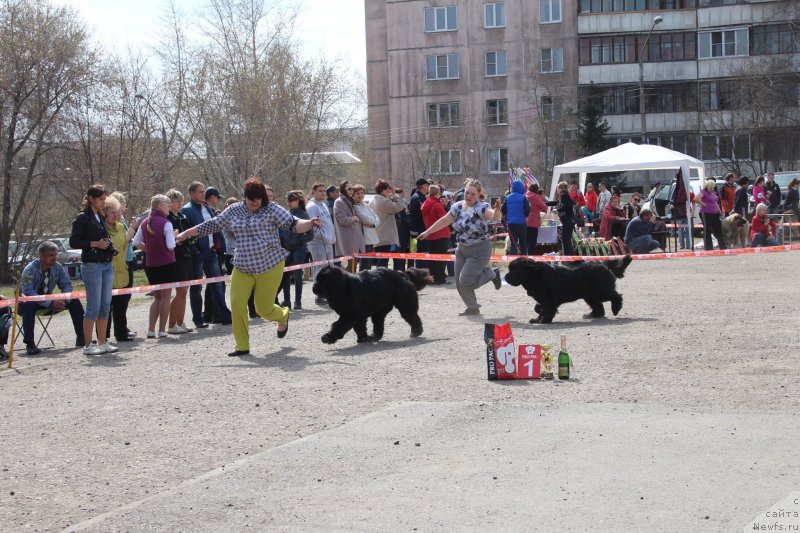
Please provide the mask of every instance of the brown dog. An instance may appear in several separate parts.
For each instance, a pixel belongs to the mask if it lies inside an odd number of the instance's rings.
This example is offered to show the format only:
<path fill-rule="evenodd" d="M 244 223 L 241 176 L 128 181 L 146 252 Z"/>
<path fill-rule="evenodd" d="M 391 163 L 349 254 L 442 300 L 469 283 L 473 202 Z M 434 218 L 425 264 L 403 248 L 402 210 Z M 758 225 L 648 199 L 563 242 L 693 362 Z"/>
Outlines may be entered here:
<path fill-rule="evenodd" d="M 729 248 L 743 248 L 749 245 L 749 223 L 739 213 L 734 213 L 722 220 L 722 233 Z"/>

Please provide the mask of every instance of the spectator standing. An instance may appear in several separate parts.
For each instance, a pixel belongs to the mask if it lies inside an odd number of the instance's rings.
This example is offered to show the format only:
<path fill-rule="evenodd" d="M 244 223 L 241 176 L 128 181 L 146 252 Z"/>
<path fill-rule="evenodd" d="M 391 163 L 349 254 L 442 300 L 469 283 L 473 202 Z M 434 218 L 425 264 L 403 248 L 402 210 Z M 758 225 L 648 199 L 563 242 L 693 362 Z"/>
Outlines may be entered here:
<path fill-rule="evenodd" d="M 334 258 L 333 245 L 336 241 L 334 225 L 331 212 L 326 201 L 325 184 L 317 183 L 312 186 L 310 197 L 306 205 L 306 210 L 310 219 L 318 218 L 321 226 L 313 231 L 314 237 L 307 245 L 314 262 L 326 260 L 330 261 Z M 322 266 L 313 266 L 312 271 L 312 280 L 315 281 L 318 273 Z M 326 303 L 324 298 L 318 296 L 315 303 L 320 304 Z"/>
<path fill-rule="evenodd" d="M 640 214 L 631 219 L 627 226 L 625 237 L 625 243 L 631 252 L 639 254 L 646 254 L 655 251 L 661 251 L 659 242 L 652 238 L 652 234 L 654 227 L 652 220 L 653 214 L 650 209 L 645 208 L 641 210 Z"/>
<path fill-rule="evenodd" d="M 356 184 L 353 191 L 354 205 L 354 211 L 362 226 L 365 244 L 365 251 L 369 253 L 373 251 L 374 247 L 379 241 L 378 235 L 376 230 L 380 222 L 379 218 L 365 201 L 366 191 L 365 187 L 360 184 Z M 360 270 L 369 270 L 372 265 L 372 260 L 368 258 L 363 258 L 359 261 L 360 265 Z"/>
<path fill-rule="evenodd" d="M 336 239 L 340 254 L 345 255 L 349 255 L 355 253 L 363 253 L 365 250 L 365 244 L 363 232 L 359 218 L 356 215 L 354 209 L 353 187 L 349 181 L 343 181 L 339 188 L 340 195 L 334 203 L 334 209 L 333 214 L 336 233 Z M 356 261 L 355 258 L 351 261 Z"/>
<path fill-rule="evenodd" d="M 787 187 L 787 194 L 784 206 L 786 211 L 789 211 L 794 213 L 796 217 L 800 216 L 800 195 L 798 192 L 798 185 L 800 185 L 800 180 L 793 178 L 789 183 Z"/>
<path fill-rule="evenodd" d="M 170 303 L 167 334 L 182 334 L 194 330 L 185 324 L 185 317 L 186 303 L 189 290 L 189 286 L 176 288 L 174 297 Z M 197 238 L 176 245 L 174 249 L 175 258 L 174 281 L 179 282 L 190 281 L 194 279 L 194 262 L 191 251 L 191 245 L 196 245 Z M 171 224 L 174 231 L 183 232 L 190 228 L 189 220 L 181 211 L 181 207 L 184 201 L 184 197 L 182 193 L 174 188 L 165 193 L 170 202 L 167 218 Z M 235 242 L 230 244 L 235 247 Z"/>
<path fill-rule="evenodd" d="M 426 199 L 421 208 L 424 223 L 426 228 L 430 228 L 437 221 L 446 215 L 447 213 L 441 200 L 441 187 L 432 184 L 429 189 L 429 195 Z M 428 249 L 430 254 L 447 254 L 450 243 L 450 231 L 449 227 L 444 227 L 433 234 L 432 233 L 424 239 L 428 242 Z M 444 261 L 430 261 L 429 269 L 434 281 L 434 285 L 442 285 L 447 284 L 445 272 L 446 265 Z"/>
<path fill-rule="evenodd" d="M 397 228 L 398 238 L 398 243 L 394 251 L 401 253 L 410 253 L 410 214 L 408 210 L 408 206 L 403 189 L 397 188 L 395 191 L 400 201 L 403 205 L 404 209 L 395 215 L 395 220 Z M 404 271 L 407 263 L 405 259 L 395 259 L 393 262 L 393 269 L 399 271 Z M 414 261 L 407 261 L 410 266 L 414 265 Z"/>
<path fill-rule="evenodd" d="M 57 260 L 58 249 L 52 241 L 45 241 L 38 248 L 38 257 L 29 263 L 23 270 L 21 276 L 20 291 L 22 296 L 51 295 L 57 286 L 62 293 L 72 292 L 72 285 L 69 277 L 63 267 Z M 84 310 L 79 299 L 68 299 L 64 300 L 21 302 L 18 307 L 19 314 L 22 315 L 23 331 L 23 340 L 28 355 L 36 355 L 42 352 L 35 342 L 35 325 L 36 313 L 41 310 L 46 310 L 54 314 L 68 309 L 72 320 L 76 337 L 75 346 L 80 347 L 85 346 L 83 325 L 84 315 Z"/>
<path fill-rule="evenodd" d="M 335 201 L 340 197 L 340 191 L 338 187 L 334 185 L 330 185 L 325 189 L 327 199 L 326 200 L 329 209 L 332 214 Z"/>
<path fill-rule="evenodd" d="M 730 172 L 725 175 L 725 183 L 720 187 L 719 194 L 723 215 L 725 218 L 734 211 L 736 188 L 736 174 Z"/>
<path fill-rule="evenodd" d="M 705 250 L 713 250 L 713 244 L 712 235 L 716 238 L 720 249 L 726 249 L 727 247 L 722 233 L 719 200 L 715 192 L 715 181 L 712 179 L 707 179 L 699 194 L 695 197 L 695 201 L 699 206 L 700 214 L 704 232 L 704 244 Z"/>
<path fill-rule="evenodd" d="M 547 206 L 538 185 L 535 182 L 529 185 L 526 197 L 531 207 L 530 212 L 526 220 L 527 230 L 527 243 L 528 247 L 527 251 L 528 255 L 536 255 L 535 251 L 538 240 L 538 232 L 541 225 L 542 214 L 547 212 Z"/>
<path fill-rule="evenodd" d="M 283 274 L 284 262 L 287 252 L 280 246 L 279 229 L 286 228 L 298 233 L 304 233 L 319 225 L 319 220 L 298 220 L 282 207 L 273 202 L 269 202 L 266 188 L 260 179 L 254 177 L 247 180 L 244 185 L 244 201 L 230 206 L 217 217 L 208 220 L 176 236 L 179 242 L 194 236 L 202 237 L 224 229 L 233 234 L 237 243 L 233 258 L 234 270 L 231 277 L 231 299 L 235 348 L 228 356 L 238 356 L 250 354 L 249 321 L 247 314 L 247 302 L 251 294 L 255 291 L 255 306 L 260 316 L 278 323 L 277 336 L 282 339 L 288 333 L 289 319 L 289 310 L 274 303 Z"/>
<path fill-rule="evenodd" d="M 605 182 L 599 182 L 598 185 L 599 191 L 598 195 L 598 199 L 596 207 L 596 211 L 597 216 L 602 218 L 602 214 L 610 201 L 611 197 L 611 192 L 607 190 Z"/>
<path fill-rule="evenodd" d="M 614 224 L 617 221 L 623 221 L 627 219 L 624 209 L 619 206 L 620 200 L 618 196 L 612 195 L 610 202 L 606 207 L 602 215 L 600 227 L 598 232 L 598 236 L 604 239 L 608 240 L 615 236 L 620 236 L 624 235 L 624 231 L 617 231 L 618 235 L 615 235 Z"/>
<path fill-rule="evenodd" d="M 692 249 L 693 241 L 693 228 L 692 228 L 695 205 L 695 196 L 694 192 L 690 191 L 688 219 L 674 219 L 673 222 L 680 224 L 678 230 L 679 244 L 682 249 Z"/>
<path fill-rule="evenodd" d="M 770 246 L 777 246 L 778 242 L 776 238 L 777 225 L 768 215 L 768 208 L 767 204 L 762 203 L 757 205 L 755 214 L 751 222 L 751 242 L 753 247 Z"/>
<path fill-rule="evenodd" d="M 585 196 L 586 204 L 583 209 L 587 222 L 592 223 L 596 216 L 598 200 L 598 196 L 592 183 L 586 183 L 586 192 Z"/>
<path fill-rule="evenodd" d="M 214 292 L 207 284 L 204 291 L 203 310 L 204 323 L 220 323 L 221 319 L 214 314 Z M 213 249 L 216 254 L 221 274 L 226 274 L 225 265 L 225 251 L 226 245 L 223 234 L 220 232 L 213 236 Z M 214 187 L 207 187 L 205 194 L 205 205 L 209 207 L 213 212 L 215 216 L 219 213 L 218 206 L 221 199 L 220 192 Z M 223 296 L 226 288 L 224 282 L 222 285 Z"/>
<path fill-rule="evenodd" d="M 562 232 L 561 236 L 562 242 L 562 253 L 565 257 L 574 255 L 574 251 L 572 238 L 576 222 L 574 213 L 575 209 L 575 205 L 569 195 L 567 182 L 560 182 L 557 186 L 556 192 L 558 199 L 546 203 L 546 205 L 556 207 L 562 227 Z"/>
<path fill-rule="evenodd" d="M 753 189 L 753 195 L 754 205 L 758 205 L 762 203 L 767 204 L 767 200 L 766 193 L 764 186 L 764 181 L 765 181 L 763 176 L 758 176 L 755 181 Z"/>
<path fill-rule="evenodd" d="M 781 189 L 774 179 L 774 172 L 767 173 L 767 180 L 764 186 L 765 193 L 768 203 L 768 212 L 772 214 L 780 213 L 782 200 Z"/>
<path fill-rule="evenodd" d="M 125 228 L 127 243 L 125 249 L 125 258 L 128 270 L 128 282 L 125 288 L 133 287 L 134 277 L 134 273 L 136 269 L 136 263 L 132 241 L 140 222 L 140 218 L 135 216 L 129 218 L 130 222 L 126 223 L 125 218 L 127 207 L 127 199 L 122 192 L 116 191 L 109 195 L 119 202 L 119 220 Z M 129 328 L 127 330 L 129 338 L 135 338 L 137 333 Z M 107 338 L 111 336 L 110 328 L 110 322 L 107 331 Z M 112 307 L 115 298 L 112 295 Z M 118 253 L 124 253 L 121 248 Z"/>
<path fill-rule="evenodd" d="M 307 242 L 314 237 L 312 232 L 298 233 L 282 229 L 285 248 L 290 252 L 286 259 L 285 267 L 304 264 L 308 253 Z M 289 272 L 284 272 L 281 284 L 283 295 L 282 307 L 291 308 L 290 292 L 292 279 L 295 286 L 295 310 L 302 310 L 303 274 L 303 270 L 294 270 Z M 303 192 L 298 190 L 294 190 L 287 193 L 287 204 L 291 215 L 299 220 L 309 220 L 310 216 L 306 210 L 306 204 Z"/>
<path fill-rule="evenodd" d="M 492 245 L 488 221 L 497 221 L 501 219 L 500 201 L 496 202 L 494 207 L 483 201 L 482 185 L 478 180 L 468 179 L 465 185 L 464 200 L 455 202 L 448 213 L 419 235 L 420 239 L 424 240 L 452 224 L 457 234 L 455 269 L 456 288 L 467 308 L 460 314 L 463 316 L 480 314 L 480 307 L 474 291 L 491 280 L 498 291 L 502 285 L 499 269 L 489 268 L 492 251 Z"/>
<path fill-rule="evenodd" d="M 140 226 L 134 238 L 134 245 L 141 247 L 145 250 L 145 272 L 149 283 L 153 285 L 172 283 L 176 281 L 175 231 L 168 217 L 171 200 L 166 195 L 156 195 L 151 198 L 150 215 Z M 156 338 L 155 326 L 158 322 L 158 338 L 163 338 L 168 336 L 166 329 L 169 321 L 171 289 L 159 289 L 151 292 L 153 299 L 150 308 L 147 334 L 147 338 Z"/>
<path fill-rule="evenodd" d="M 506 219 L 510 243 L 509 255 L 522 255 L 527 254 L 528 247 L 527 240 L 527 218 L 531 211 L 531 206 L 525 195 L 525 186 L 523 182 L 518 180 L 513 180 L 511 188 L 511 192 L 505 199 L 502 205 L 501 210 Z"/>
<path fill-rule="evenodd" d="M 120 220 L 120 202 L 112 195 L 108 195 L 105 201 L 103 212 L 107 231 L 114 247 L 119 252 L 112 258 L 113 278 L 113 290 L 128 287 L 129 283 L 129 271 L 126 259 L 126 253 L 130 243 L 127 234 L 127 230 Z M 113 326 L 115 340 L 119 342 L 133 341 L 134 337 L 130 336 L 127 320 L 127 312 L 131 294 L 121 294 L 112 296 L 110 314 L 105 337 L 110 338 L 112 326 Z"/>
<path fill-rule="evenodd" d="M 738 180 L 738 186 L 736 189 L 734 199 L 734 211 L 742 216 L 746 220 L 748 219 L 749 205 L 748 187 L 749 183 L 749 180 L 745 175 Z"/>
<path fill-rule="evenodd" d="M 374 251 L 384 253 L 391 252 L 392 246 L 399 246 L 399 239 L 396 215 L 404 210 L 405 206 L 388 181 L 379 178 L 374 189 L 376 194 L 371 203 L 372 209 L 379 219 L 377 230 L 378 243 L 374 246 Z M 376 266 L 381 267 L 388 267 L 388 259 L 376 259 Z"/>
<path fill-rule="evenodd" d="M 409 204 L 410 226 L 410 235 L 412 240 L 425 230 L 424 220 L 422 219 L 421 207 L 425 200 L 429 190 L 430 182 L 424 178 L 420 178 L 415 181 L 416 188 L 411 197 Z M 428 252 L 426 243 L 417 242 L 416 251 L 420 253 Z M 427 261 L 421 260 L 417 260 L 415 265 L 419 268 L 428 268 Z"/>
<path fill-rule="evenodd" d="M 81 249 L 82 273 L 86 294 L 86 306 L 83 323 L 84 355 L 97 355 L 116 352 L 119 348 L 108 343 L 106 335 L 112 295 L 113 275 L 113 267 L 111 263 L 115 250 L 109 237 L 102 214 L 102 210 L 105 204 L 106 192 L 103 186 L 95 184 L 89 187 L 83 201 L 83 209 L 73 221 L 69 244 L 74 249 Z M 95 329 L 97 333 L 97 343 L 92 342 Z"/>
<path fill-rule="evenodd" d="M 193 279 L 201 279 L 204 275 L 209 278 L 221 276 L 221 272 L 214 244 L 214 239 L 213 235 L 204 236 L 196 240 L 196 244 L 191 245 L 194 265 Z M 215 214 L 213 210 L 204 204 L 206 190 L 203 183 L 197 181 L 190 183 L 189 190 L 190 200 L 183 207 L 181 211 L 187 218 L 189 224 L 193 227 L 213 218 Z M 223 282 L 208 283 L 213 294 L 214 314 L 224 324 L 231 324 L 231 314 L 225 302 L 225 290 Z M 190 305 L 192 312 L 192 319 L 196 328 L 204 328 L 209 327 L 203 317 L 202 285 L 198 284 L 190 287 Z"/>

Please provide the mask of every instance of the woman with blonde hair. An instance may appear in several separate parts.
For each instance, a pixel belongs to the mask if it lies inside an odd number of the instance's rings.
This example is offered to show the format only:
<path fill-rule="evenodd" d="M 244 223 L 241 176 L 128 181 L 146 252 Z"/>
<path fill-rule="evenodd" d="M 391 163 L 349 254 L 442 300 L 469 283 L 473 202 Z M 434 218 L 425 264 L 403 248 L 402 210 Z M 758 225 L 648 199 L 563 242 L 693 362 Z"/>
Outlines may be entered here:
<path fill-rule="evenodd" d="M 704 250 L 713 250 L 713 244 L 712 235 L 716 238 L 720 249 L 725 249 L 727 248 L 722 231 L 719 200 L 715 190 L 716 183 L 714 179 L 707 179 L 699 194 L 695 196 L 695 201 L 699 206 L 699 212 L 703 226 L 704 240 Z"/>
<path fill-rule="evenodd" d="M 167 196 L 159 194 L 152 197 L 150 205 L 150 215 L 140 226 L 134 238 L 134 245 L 145 250 L 145 272 L 149 283 L 153 285 L 171 283 L 175 281 L 175 266 L 176 262 L 175 251 L 176 243 L 173 225 L 167 217 L 169 213 L 171 201 Z M 150 307 L 147 338 L 156 338 L 155 326 L 158 321 L 158 337 L 163 338 L 168 336 L 166 329 L 169 317 L 171 289 L 161 289 L 152 291 L 153 301 Z"/>
<path fill-rule="evenodd" d="M 500 271 L 489 267 L 492 251 L 492 244 L 488 222 L 500 220 L 501 212 L 499 199 L 493 207 L 481 200 L 482 192 L 482 184 L 477 179 L 469 179 L 465 182 L 464 200 L 456 202 L 452 205 L 448 213 L 441 217 L 423 232 L 419 234 L 418 239 L 423 240 L 452 224 L 456 234 L 457 245 L 456 249 L 455 274 L 456 288 L 467 307 L 460 315 L 480 315 L 480 306 L 475 295 L 475 290 L 491 280 L 497 290 L 501 287 Z"/>
<path fill-rule="evenodd" d="M 189 287 L 176 287 L 174 296 L 170 303 L 167 333 L 172 334 L 183 334 L 194 330 L 185 324 L 185 314 L 186 304 Z M 177 245 L 174 247 L 175 260 L 173 276 L 176 282 L 190 281 L 194 279 L 194 261 L 191 251 L 191 246 L 195 244 L 194 239 Z M 175 189 L 170 189 L 165 195 L 170 201 L 168 219 L 172 225 L 173 231 L 182 232 L 189 228 L 190 224 L 187 216 L 180 211 L 184 201 L 183 193 Z"/>
<path fill-rule="evenodd" d="M 120 220 L 121 216 L 120 202 L 112 195 L 108 195 L 105 200 L 103 211 L 107 231 L 115 249 L 119 252 L 112 259 L 113 278 L 112 289 L 118 289 L 128 287 L 129 283 L 129 271 L 126 259 L 129 242 L 126 228 Z M 130 335 L 127 323 L 127 311 L 131 294 L 122 294 L 111 297 L 111 306 L 106 336 L 110 338 L 110 331 L 113 325 L 115 339 L 119 342 L 132 341 L 134 337 Z"/>

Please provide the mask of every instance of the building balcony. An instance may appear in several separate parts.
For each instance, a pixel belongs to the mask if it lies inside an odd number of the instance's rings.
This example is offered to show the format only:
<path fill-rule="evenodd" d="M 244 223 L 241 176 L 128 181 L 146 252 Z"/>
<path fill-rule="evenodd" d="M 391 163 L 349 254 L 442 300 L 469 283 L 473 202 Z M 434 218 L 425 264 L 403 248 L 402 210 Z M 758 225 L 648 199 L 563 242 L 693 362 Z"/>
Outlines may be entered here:
<path fill-rule="evenodd" d="M 695 10 L 680 10 L 676 11 L 655 11 L 635 12 L 582 14 L 578 16 L 578 35 L 586 34 L 623 33 L 647 33 L 652 27 L 653 18 L 657 15 L 662 17 L 663 21 L 658 27 L 658 31 L 678 31 L 691 30 L 696 28 Z"/>
<path fill-rule="evenodd" d="M 611 64 L 580 66 L 578 70 L 579 85 L 587 85 L 591 83 L 600 84 L 618 84 L 639 83 L 639 63 L 628 63 L 624 64 Z M 692 80 L 697 79 L 697 61 L 672 61 L 668 62 L 644 63 L 644 78 L 646 83 L 669 80 L 669 81 Z"/>

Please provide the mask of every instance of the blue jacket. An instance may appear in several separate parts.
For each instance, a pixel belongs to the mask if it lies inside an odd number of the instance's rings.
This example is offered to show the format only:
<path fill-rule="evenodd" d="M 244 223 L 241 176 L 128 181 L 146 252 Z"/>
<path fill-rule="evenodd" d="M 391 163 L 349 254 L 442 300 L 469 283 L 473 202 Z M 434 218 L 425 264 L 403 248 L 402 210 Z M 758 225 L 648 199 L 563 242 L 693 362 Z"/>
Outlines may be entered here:
<path fill-rule="evenodd" d="M 654 225 L 651 221 L 646 223 L 638 216 L 630 220 L 627 227 L 625 237 L 625 241 L 628 242 L 638 237 L 645 235 L 649 235 L 653 232 Z"/>
<path fill-rule="evenodd" d="M 72 284 L 65 270 L 61 264 L 56 262 L 51 267 L 49 271 L 49 282 L 43 293 L 38 293 L 37 290 L 43 279 L 44 275 L 40 266 L 40 259 L 36 258 L 25 267 L 22 272 L 20 289 L 23 296 L 35 296 L 41 294 L 52 294 L 57 285 L 62 293 L 72 292 Z M 39 306 L 48 308 L 52 306 L 52 301 L 44 301 L 40 302 L 36 302 Z"/>
<path fill-rule="evenodd" d="M 207 205 L 196 203 L 190 200 L 181 208 L 180 213 L 186 216 L 189 228 L 194 227 L 204 222 L 202 209 L 206 210 L 213 219 L 216 215 L 215 211 Z M 190 246 L 194 255 L 195 253 L 208 251 L 210 248 L 207 237 L 197 238 L 197 243 Z M 219 253 L 225 251 L 225 241 L 220 232 L 213 234 L 213 240 L 215 244 L 220 243 Z"/>
<path fill-rule="evenodd" d="M 512 184 L 511 192 L 506 198 L 504 203 L 501 208 L 502 212 L 505 215 L 507 224 L 526 224 L 526 220 L 531 208 L 530 204 L 525 195 L 526 190 L 524 183 L 518 180 L 514 180 Z"/>

